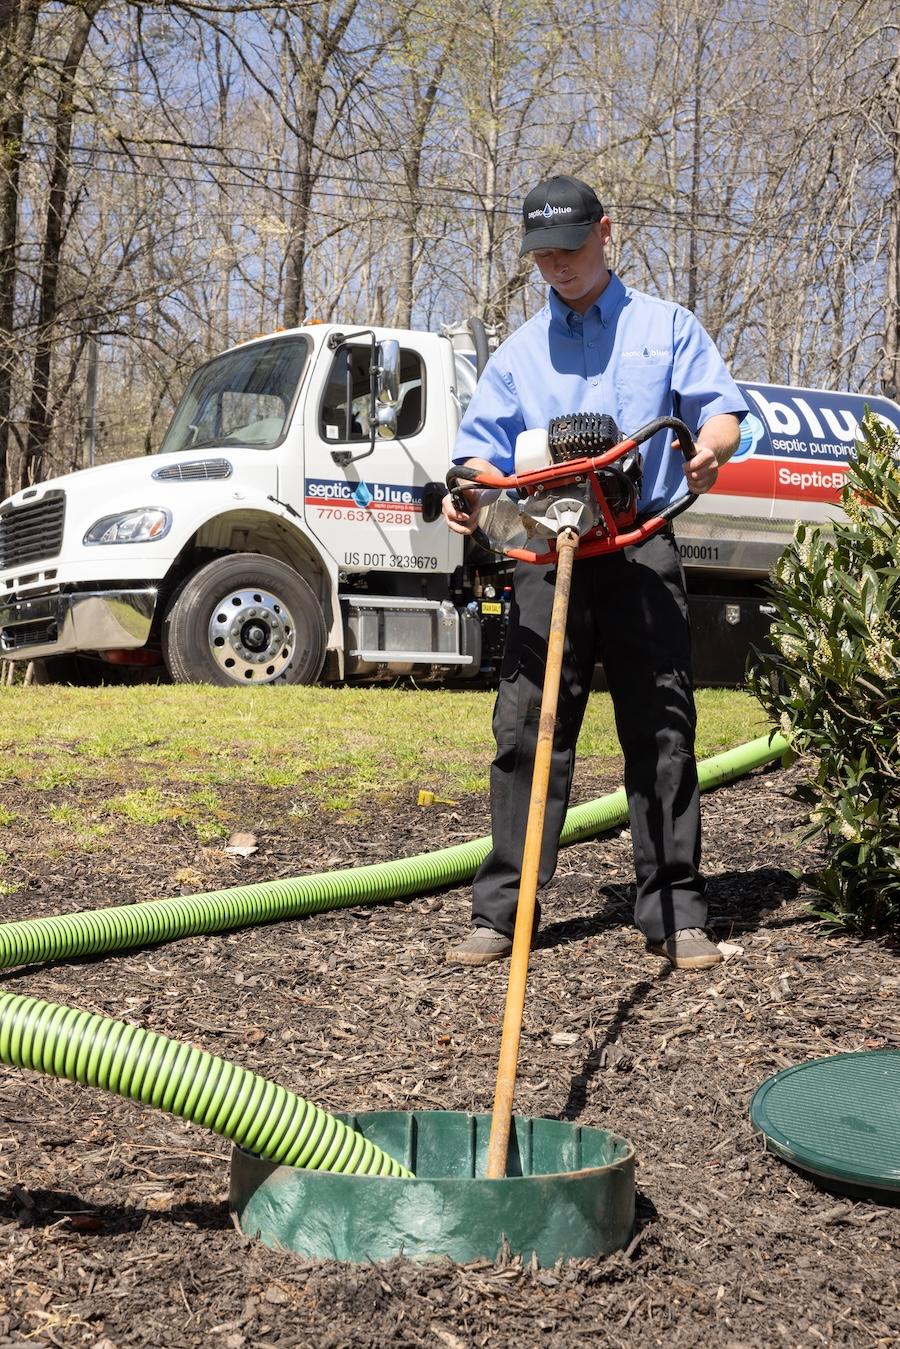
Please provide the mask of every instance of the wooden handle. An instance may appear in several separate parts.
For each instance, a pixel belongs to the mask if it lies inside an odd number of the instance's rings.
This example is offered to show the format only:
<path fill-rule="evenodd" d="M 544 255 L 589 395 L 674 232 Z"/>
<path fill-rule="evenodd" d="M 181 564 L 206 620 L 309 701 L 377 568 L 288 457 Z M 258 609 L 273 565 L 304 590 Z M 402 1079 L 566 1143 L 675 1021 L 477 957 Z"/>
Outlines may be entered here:
<path fill-rule="evenodd" d="M 521 873 L 490 1136 L 485 1174 L 488 1179 L 502 1179 L 506 1172 L 514 1093 L 543 838 L 546 807 L 574 556 L 579 540 L 575 531 L 565 530 L 557 537 L 557 572 L 547 651 L 542 699 Z"/>

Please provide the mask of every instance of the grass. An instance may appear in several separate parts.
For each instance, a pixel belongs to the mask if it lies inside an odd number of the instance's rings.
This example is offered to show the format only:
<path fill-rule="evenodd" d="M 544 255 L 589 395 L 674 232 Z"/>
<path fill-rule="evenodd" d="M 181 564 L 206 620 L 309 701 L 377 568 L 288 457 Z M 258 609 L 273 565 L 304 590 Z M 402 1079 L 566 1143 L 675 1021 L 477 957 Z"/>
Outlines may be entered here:
<path fill-rule="evenodd" d="M 446 797 L 486 791 L 493 748 L 490 725 L 493 694 L 485 692 L 383 688 L 325 688 L 219 689 L 203 686 L 157 686 L 84 690 L 48 686 L 0 686 L 0 782 L 14 782 L 40 792 L 63 793 L 84 783 L 106 791 L 103 809 L 141 824 L 176 818 L 210 839 L 224 830 L 217 790 L 233 784 L 290 789 L 293 810 L 347 810 L 413 788 L 429 788 Z M 747 692 L 703 689 L 698 694 L 698 755 L 703 758 L 761 735 L 769 728 L 758 704 Z M 620 757 L 609 696 L 592 693 L 580 743 L 580 756 L 600 769 L 615 769 Z M 0 813 L 0 826 L 14 823 L 13 812 Z M 65 801 L 47 807 L 64 812 Z"/>

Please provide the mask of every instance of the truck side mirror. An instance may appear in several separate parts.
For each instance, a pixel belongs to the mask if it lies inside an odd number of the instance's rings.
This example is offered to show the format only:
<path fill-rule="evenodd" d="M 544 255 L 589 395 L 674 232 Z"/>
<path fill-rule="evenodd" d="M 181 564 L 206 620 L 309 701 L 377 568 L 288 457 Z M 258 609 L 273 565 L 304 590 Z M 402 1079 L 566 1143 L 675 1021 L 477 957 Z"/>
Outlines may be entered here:
<path fill-rule="evenodd" d="M 366 330 L 348 335 L 334 331 L 327 340 L 330 348 L 334 350 L 352 337 L 368 336 L 371 340 L 370 379 L 369 448 L 356 454 L 344 449 L 331 451 L 331 457 L 335 463 L 344 467 L 374 453 L 376 439 L 393 439 L 397 432 L 397 407 L 400 395 L 400 345 L 396 339 L 387 339 L 377 342 L 373 330 Z"/>
<path fill-rule="evenodd" d="M 400 388 L 400 345 L 396 339 L 385 339 L 378 344 L 376 354 L 377 379 L 376 396 L 379 403 L 394 406 L 399 402 Z"/>

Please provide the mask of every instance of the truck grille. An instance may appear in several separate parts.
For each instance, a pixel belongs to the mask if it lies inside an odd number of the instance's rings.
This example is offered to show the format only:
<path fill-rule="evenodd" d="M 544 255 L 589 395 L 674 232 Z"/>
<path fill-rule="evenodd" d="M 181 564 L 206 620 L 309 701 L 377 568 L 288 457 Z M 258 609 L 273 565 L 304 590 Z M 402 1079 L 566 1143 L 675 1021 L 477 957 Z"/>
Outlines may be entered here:
<path fill-rule="evenodd" d="M 56 642 L 58 635 L 58 622 L 54 619 L 46 619 L 38 623 L 0 628 L 0 652 L 5 653 L 29 646 L 50 644 Z"/>
<path fill-rule="evenodd" d="M 65 509 L 65 493 L 58 489 L 47 492 L 39 499 L 15 506 L 9 505 L 0 509 L 0 570 L 8 570 L 59 556 L 62 545 Z"/>
<path fill-rule="evenodd" d="M 230 477 L 233 471 L 231 463 L 225 459 L 210 459 L 210 460 L 181 463 L 157 469 L 151 475 L 154 480 L 161 481 L 205 481 L 226 479 Z"/>

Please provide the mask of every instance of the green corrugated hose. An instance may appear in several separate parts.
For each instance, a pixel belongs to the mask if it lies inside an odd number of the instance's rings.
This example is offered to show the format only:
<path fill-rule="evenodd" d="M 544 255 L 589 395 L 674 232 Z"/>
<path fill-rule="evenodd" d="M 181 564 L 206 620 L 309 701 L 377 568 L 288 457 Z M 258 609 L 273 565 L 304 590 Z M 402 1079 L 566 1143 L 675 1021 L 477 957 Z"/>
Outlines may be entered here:
<path fill-rule="evenodd" d="M 104 1089 L 140 1103 L 152 1105 L 207 1128 L 260 1157 L 280 1164 L 339 1173 L 411 1177 L 411 1172 L 357 1132 L 304 1099 L 243 1068 L 187 1044 L 132 1025 L 78 1009 L 7 993 L 0 996 L 0 1062 Z"/>
<path fill-rule="evenodd" d="M 0 968 L 65 957 L 116 951 L 336 909 L 406 897 L 470 879 L 491 848 L 489 836 L 429 854 L 356 868 L 193 895 L 0 925 Z M 778 734 L 758 739 L 699 763 L 700 790 L 708 790 L 785 755 L 788 743 Z M 565 847 L 627 822 L 627 803 L 623 788 L 568 811 L 560 841 Z"/>

